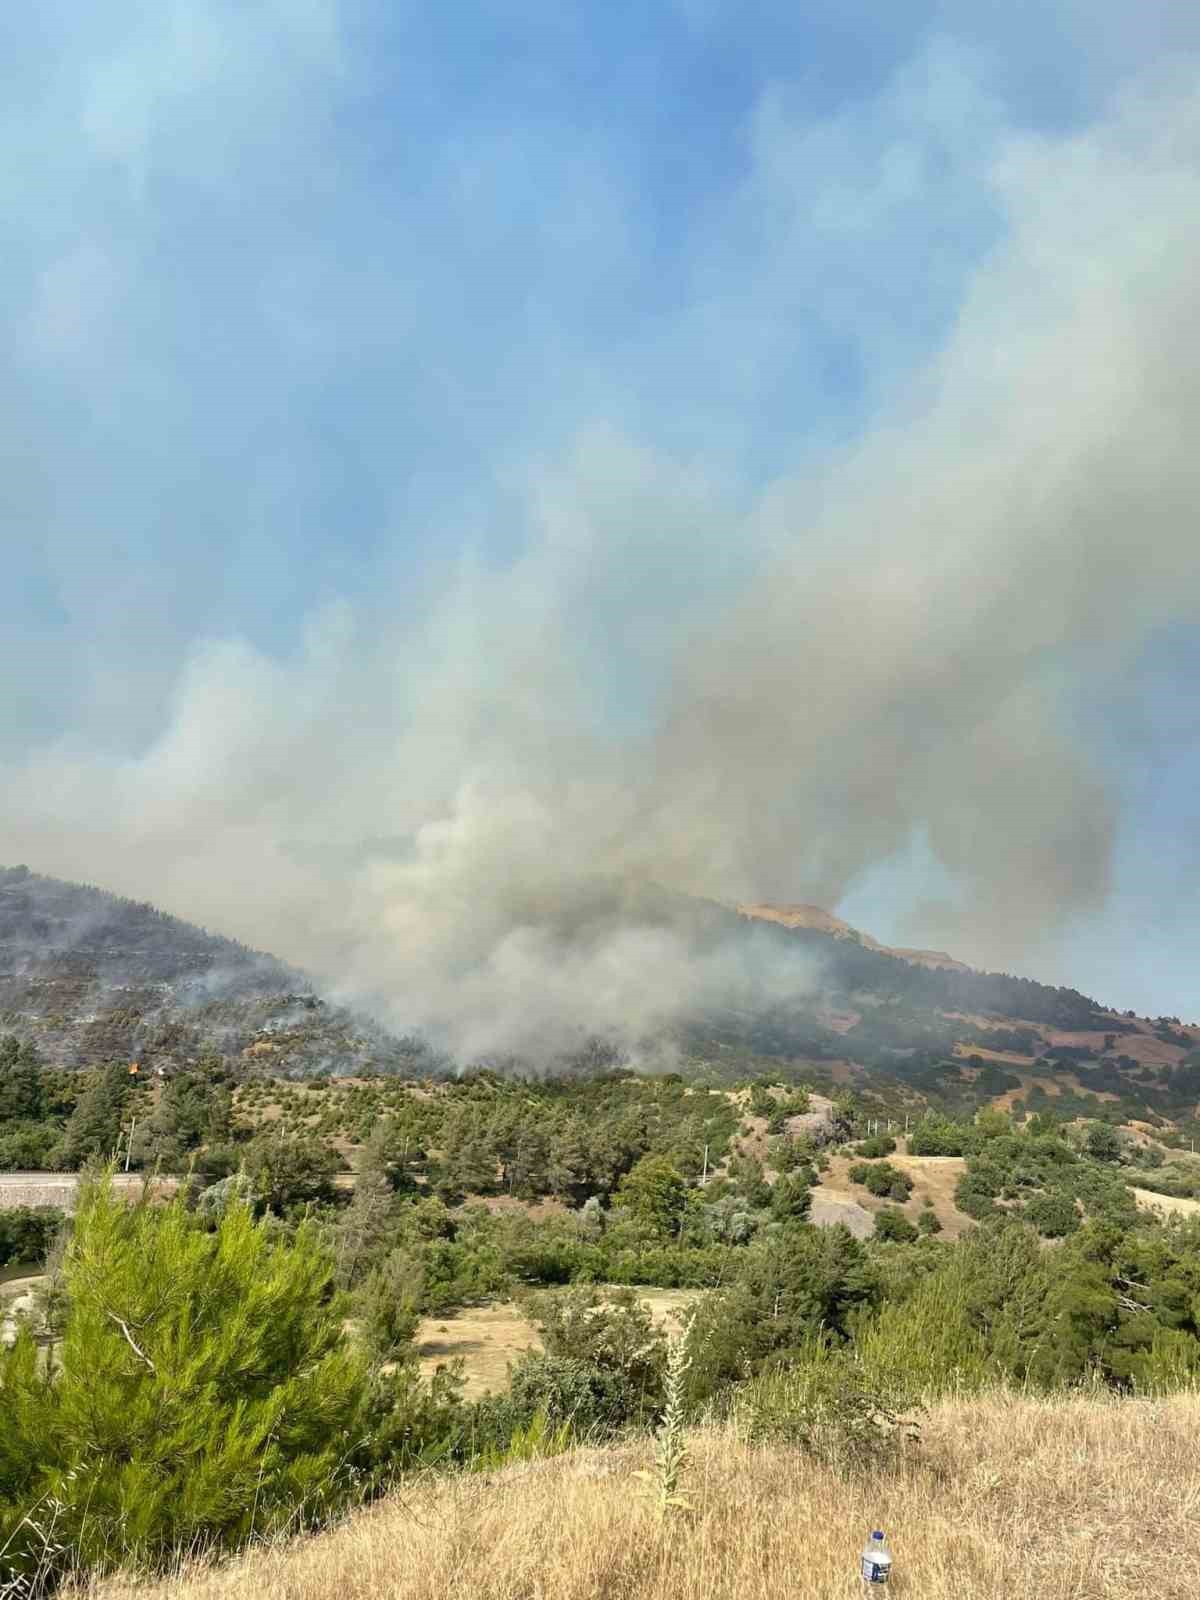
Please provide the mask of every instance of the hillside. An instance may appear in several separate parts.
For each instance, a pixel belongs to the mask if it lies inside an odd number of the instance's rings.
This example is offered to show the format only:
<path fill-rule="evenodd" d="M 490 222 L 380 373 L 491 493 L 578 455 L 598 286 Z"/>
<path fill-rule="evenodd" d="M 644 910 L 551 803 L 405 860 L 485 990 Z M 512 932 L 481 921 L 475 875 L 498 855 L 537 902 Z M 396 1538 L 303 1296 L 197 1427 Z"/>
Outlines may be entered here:
<path fill-rule="evenodd" d="M 619 919 L 668 928 L 715 971 L 736 970 L 739 980 L 714 980 L 710 995 L 638 1047 L 642 1061 L 720 1086 L 765 1073 L 836 1093 L 850 1085 L 875 1113 L 900 1117 L 930 1105 L 961 1114 L 987 1103 L 1171 1129 L 1192 1122 L 1200 1095 L 1200 1028 L 1118 1012 L 1077 991 L 1015 976 L 977 972 L 941 953 L 891 950 L 816 907 L 721 906 L 645 885 L 635 891 L 598 881 L 589 915 L 598 926 Z M 349 1076 L 373 1070 L 419 1077 L 477 1064 L 451 1061 L 417 1036 L 400 1035 L 321 996 L 312 979 L 275 958 L 134 901 L 18 868 L 0 869 L 0 1031 L 33 1042 L 46 1065 L 73 1068 L 122 1059 L 170 1069 L 215 1054 L 250 1074 Z M 626 1055 L 617 1015 L 609 1038 L 586 1039 L 572 1055 L 537 1064 L 538 1071 L 587 1071 L 619 1065 Z M 779 976 L 795 970 L 793 995 Z M 573 935 L 563 919 L 564 954 Z M 508 1068 L 533 1070 L 518 1059 Z"/>
<path fill-rule="evenodd" d="M 215 1055 L 242 1062 L 248 1068 L 300 1074 L 357 1072 L 369 1067 L 402 1072 L 416 1062 L 427 1071 L 430 1055 L 418 1041 L 397 1039 L 371 1020 L 321 999 L 309 977 L 275 958 L 138 902 L 90 886 L 60 881 L 19 867 L 0 869 L 0 1031 L 33 1042 L 46 1065 L 78 1069 L 120 1059 L 168 1069 Z"/>
<path fill-rule="evenodd" d="M 1194 1488 L 1193 1443 L 1200 1407 L 1193 1395 L 1150 1403 L 1086 1398 L 1044 1400 L 1006 1396 L 936 1405 L 924 1420 L 922 1443 L 897 1473 L 843 1475 L 783 1447 L 750 1447 L 729 1430 L 694 1434 L 681 1489 L 694 1508 L 664 1527 L 635 1471 L 647 1462 L 645 1447 L 582 1450 L 489 1473 L 425 1481 L 316 1538 L 259 1549 L 224 1567 L 192 1570 L 156 1583 L 102 1582 L 87 1591 L 93 1600 L 246 1600 L 264 1593 L 282 1600 L 430 1600 L 486 1592 L 496 1600 L 614 1600 L 818 1600 L 857 1591 L 857 1556 L 868 1529 L 887 1530 L 896 1562 L 894 1592 L 927 1600 L 1141 1600 L 1184 1600 L 1200 1553 L 1200 1530 L 1190 1511 Z"/>

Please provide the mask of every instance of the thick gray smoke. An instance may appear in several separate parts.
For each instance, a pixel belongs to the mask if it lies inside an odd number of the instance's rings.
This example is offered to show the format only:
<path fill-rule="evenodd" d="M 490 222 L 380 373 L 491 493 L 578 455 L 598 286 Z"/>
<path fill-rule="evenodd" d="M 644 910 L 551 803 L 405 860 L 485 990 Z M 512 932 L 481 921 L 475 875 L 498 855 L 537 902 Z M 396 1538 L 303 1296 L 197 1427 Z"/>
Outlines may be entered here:
<path fill-rule="evenodd" d="M 1117 793 L 1089 731 L 1126 669 L 1162 630 L 1200 615 L 1200 97 L 1160 86 L 1082 138 L 1011 145 L 993 177 L 1010 215 L 1007 236 L 977 276 L 945 350 L 861 444 L 744 504 L 726 485 L 601 429 L 528 488 L 533 536 L 509 568 L 456 568 L 418 619 L 330 608 L 313 617 L 304 658 L 283 666 L 237 641 L 214 641 L 192 657 L 161 738 L 138 760 L 105 763 L 81 745 L 58 744 L 6 779 L 3 856 L 134 893 L 280 954 L 474 1053 L 620 1022 L 635 1038 L 728 979 L 728 951 L 694 960 L 687 938 L 596 898 L 596 878 L 737 899 L 837 901 L 864 873 L 922 836 L 961 887 L 952 904 L 929 908 L 911 931 L 984 965 L 1014 966 L 1031 937 L 1101 905 L 1110 885 Z"/>

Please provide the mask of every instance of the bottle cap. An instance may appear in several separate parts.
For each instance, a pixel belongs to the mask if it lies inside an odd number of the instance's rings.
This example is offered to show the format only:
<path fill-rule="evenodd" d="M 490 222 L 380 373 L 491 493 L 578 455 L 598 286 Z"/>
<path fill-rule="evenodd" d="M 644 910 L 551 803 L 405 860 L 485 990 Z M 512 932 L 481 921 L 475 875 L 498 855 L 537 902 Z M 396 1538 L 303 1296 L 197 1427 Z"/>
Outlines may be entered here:
<path fill-rule="evenodd" d="M 884 1534 L 882 1530 L 877 1530 L 872 1533 L 872 1538 L 881 1540 L 884 1538 Z"/>

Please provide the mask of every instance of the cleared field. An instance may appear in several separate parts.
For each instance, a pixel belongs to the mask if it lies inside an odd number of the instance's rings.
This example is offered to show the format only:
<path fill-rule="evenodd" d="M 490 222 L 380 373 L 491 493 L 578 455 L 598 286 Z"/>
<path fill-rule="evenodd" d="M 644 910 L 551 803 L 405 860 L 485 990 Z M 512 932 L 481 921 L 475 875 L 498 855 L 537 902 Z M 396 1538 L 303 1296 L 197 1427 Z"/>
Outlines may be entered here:
<path fill-rule="evenodd" d="M 959 1042 L 954 1045 L 952 1054 L 960 1059 L 965 1060 L 972 1056 L 978 1056 L 981 1060 L 1026 1067 L 1032 1066 L 1037 1057 L 1006 1050 L 991 1049 L 969 1042 Z"/>
<path fill-rule="evenodd" d="M 1191 1600 L 1200 1563 L 1200 1520 L 1193 1514 L 1200 1487 L 1193 1444 L 1200 1424 L 1200 1399 L 1190 1395 L 1154 1402 L 1087 1397 L 1046 1401 L 1003 1395 L 935 1406 L 924 1421 L 922 1444 L 895 1471 L 840 1475 L 794 1451 L 746 1446 L 731 1429 L 694 1434 L 681 1486 L 692 1508 L 664 1523 L 634 1472 L 648 1463 L 648 1447 L 579 1451 L 486 1476 L 468 1474 L 418 1483 L 324 1535 L 257 1550 L 223 1567 L 185 1571 L 159 1583 L 108 1582 L 88 1591 L 92 1600 L 430 1600 L 484 1595 L 493 1600 L 823 1600 L 863 1593 L 856 1567 L 864 1536 L 874 1526 L 887 1530 L 896 1561 L 892 1591 L 918 1600 Z"/>
<path fill-rule="evenodd" d="M 942 1225 L 941 1238 L 954 1239 L 976 1225 L 954 1206 L 954 1192 L 959 1178 L 965 1170 L 965 1160 L 957 1157 L 914 1157 L 896 1153 L 886 1158 L 892 1165 L 906 1172 L 913 1180 L 912 1195 L 901 1208 L 914 1223 L 923 1210 L 932 1209 Z M 845 1220 L 855 1232 L 870 1232 L 856 1226 L 850 1216 L 839 1215 L 838 1210 L 849 1204 L 870 1215 L 893 1202 L 873 1196 L 861 1186 L 849 1182 L 848 1171 L 858 1158 L 835 1155 L 831 1159 L 830 1168 L 814 1192 L 813 1221 L 826 1224 Z M 932 1208 L 925 1205 L 926 1196 L 932 1201 Z"/>
<path fill-rule="evenodd" d="M 1156 1192 L 1134 1187 L 1131 1191 L 1138 1205 L 1148 1210 L 1158 1209 L 1167 1214 L 1190 1216 L 1200 1214 L 1200 1200 L 1187 1198 L 1166 1196 Z"/>
<path fill-rule="evenodd" d="M 429 1377 L 439 1367 L 460 1358 L 464 1362 L 465 1394 L 470 1399 L 506 1388 L 509 1364 L 529 1349 L 538 1348 L 537 1334 L 513 1301 L 506 1301 L 464 1310 L 449 1316 L 423 1318 L 417 1329 L 416 1344 L 422 1372 Z M 673 1329 L 679 1315 L 699 1297 L 700 1290 L 637 1289 L 637 1298 L 649 1308 L 656 1324 Z"/>

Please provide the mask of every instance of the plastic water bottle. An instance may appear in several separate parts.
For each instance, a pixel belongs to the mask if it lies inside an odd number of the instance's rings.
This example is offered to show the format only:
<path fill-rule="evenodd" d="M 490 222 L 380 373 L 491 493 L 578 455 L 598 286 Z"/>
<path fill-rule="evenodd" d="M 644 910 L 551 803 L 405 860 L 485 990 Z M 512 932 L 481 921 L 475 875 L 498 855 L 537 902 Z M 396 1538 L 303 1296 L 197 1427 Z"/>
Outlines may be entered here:
<path fill-rule="evenodd" d="M 863 1550 L 861 1558 L 861 1571 L 863 1582 L 869 1584 L 885 1584 L 889 1582 L 892 1564 L 892 1557 L 883 1532 L 874 1530 Z"/>

